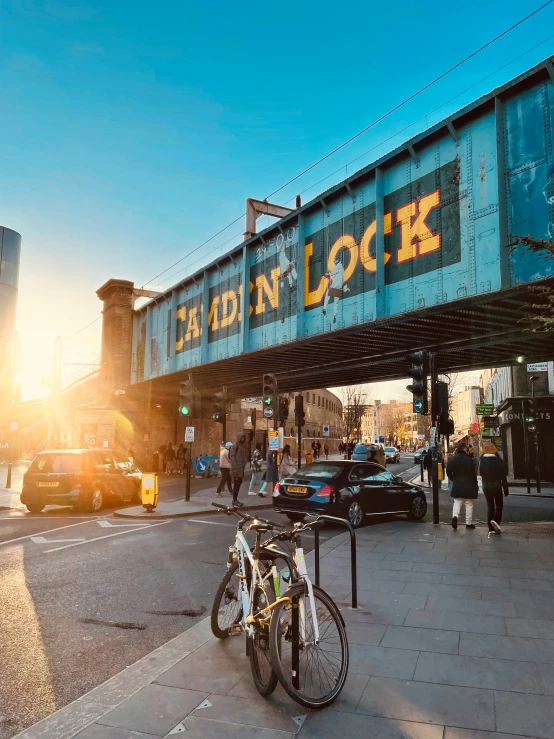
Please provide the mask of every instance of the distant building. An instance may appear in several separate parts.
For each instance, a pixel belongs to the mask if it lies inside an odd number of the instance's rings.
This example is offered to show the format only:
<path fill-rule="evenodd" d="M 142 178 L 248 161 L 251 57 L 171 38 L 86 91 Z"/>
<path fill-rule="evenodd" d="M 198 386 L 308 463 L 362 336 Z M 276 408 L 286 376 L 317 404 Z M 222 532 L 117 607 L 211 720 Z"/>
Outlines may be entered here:
<path fill-rule="evenodd" d="M 473 431 L 473 425 L 478 422 L 478 418 L 476 410 L 476 405 L 482 401 L 482 388 L 478 386 L 472 386 L 456 394 L 452 400 L 452 406 L 451 413 L 454 423 L 456 434 L 468 434 Z"/>

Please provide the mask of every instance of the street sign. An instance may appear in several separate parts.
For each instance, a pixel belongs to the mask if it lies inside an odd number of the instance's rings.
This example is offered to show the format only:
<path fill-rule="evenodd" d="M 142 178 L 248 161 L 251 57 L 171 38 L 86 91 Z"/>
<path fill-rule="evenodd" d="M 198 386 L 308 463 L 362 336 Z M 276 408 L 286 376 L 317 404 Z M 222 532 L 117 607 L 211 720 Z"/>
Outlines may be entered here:
<path fill-rule="evenodd" d="M 499 420 L 498 416 L 484 416 L 481 421 L 483 425 L 482 427 L 486 429 L 497 428 L 499 425 Z"/>
<path fill-rule="evenodd" d="M 323 424 L 322 429 L 322 433 L 323 437 L 329 437 L 330 435 L 330 425 L 328 424 Z"/>
<path fill-rule="evenodd" d="M 423 398 L 414 398 L 413 403 L 413 408 L 415 412 L 420 413 L 424 410 L 423 409 L 424 403 Z"/>
<path fill-rule="evenodd" d="M 477 404 L 476 407 L 476 411 L 477 415 L 488 415 L 492 414 L 494 409 L 494 405 L 492 404 Z"/>
<path fill-rule="evenodd" d="M 268 437 L 269 449 L 272 451 L 279 451 L 279 431 L 278 430 L 274 431 L 268 431 Z"/>
<path fill-rule="evenodd" d="M 436 445 L 437 433 L 437 429 L 434 425 L 432 428 L 431 426 L 431 433 L 430 442 L 431 446 L 435 446 Z"/>
<path fill-rule="evenodd" d="M 264 417 L 269 418 L 273 418 L 274 414 L 273 409 L 272 407 L 267 406 L 263 408 L 263 413 Z"/>
<path fill-rule="evenodd" d="M 529 424 L 527 427 L 527 428 L 530 433 L 534 433 L 536 432 L 536 428 L 535 424 Z"/>
<path fill-rule="evenodd" d="M 185 442 L 194 442 L 194 437 L 195 427 L 190 427 L 190 426 L 185 428 Z"/>
<path fill-rule="evenodd" d="M 547 372 L 548 370 L 548 362 L 544 362 L 540 363 L 537 363 L 527 364 L 527 371 L 530 372 Z"/>

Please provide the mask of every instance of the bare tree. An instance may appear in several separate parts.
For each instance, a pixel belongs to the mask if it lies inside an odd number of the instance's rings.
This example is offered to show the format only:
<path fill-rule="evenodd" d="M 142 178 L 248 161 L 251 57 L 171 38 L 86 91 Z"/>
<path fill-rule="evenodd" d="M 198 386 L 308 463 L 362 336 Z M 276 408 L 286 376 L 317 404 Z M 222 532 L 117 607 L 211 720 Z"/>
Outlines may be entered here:
<path fill-rule="evenodd" d="M 347 444 L 352 440 L 359 440 L 361 432 L 362 419 L 367 407 L 366 397 L 366 393 L 361 390 L 360 386 L 353 385 L 339 389 L 342 396 L 343 408 L 343 417 Z"/>

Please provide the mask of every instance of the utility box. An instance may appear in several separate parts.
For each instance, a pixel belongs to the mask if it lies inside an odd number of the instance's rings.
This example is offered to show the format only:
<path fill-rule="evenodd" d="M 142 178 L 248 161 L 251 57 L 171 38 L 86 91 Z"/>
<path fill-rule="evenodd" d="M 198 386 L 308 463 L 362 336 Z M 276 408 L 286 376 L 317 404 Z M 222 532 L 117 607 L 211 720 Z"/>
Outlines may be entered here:
<path fill-rule="evenodd" d="M 156 507 L 158 503 L 158 475 L 153 473 L 142 473 L 141 490 L 141 498 L 143 507 L 149 512 L 152 512 Z"/>

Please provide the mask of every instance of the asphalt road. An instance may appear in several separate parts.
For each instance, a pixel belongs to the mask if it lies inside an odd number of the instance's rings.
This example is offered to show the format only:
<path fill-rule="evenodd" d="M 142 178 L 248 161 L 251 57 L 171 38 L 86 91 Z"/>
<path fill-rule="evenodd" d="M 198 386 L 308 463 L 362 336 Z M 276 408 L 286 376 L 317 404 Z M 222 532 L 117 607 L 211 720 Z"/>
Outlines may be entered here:
<path fill-rule="evenodd" d="M 2 657 L 2 679 L 0 683 L 0 739 L 6 739 L 81 695 L 205 617 L 222 576 L 235 527 L 232 519 L 220 515 L 142 524 L 114 518 L 109 512 L 97 517 L 87 517 L 62 509 L 40 515 L 0 513 L 0 653 Z M 509 498 L 506 520 L 554 520 L 554 501 L 529 500 Z M 182 496 L 182 480 L 163 481 L 163 499 Z M 441 492 L 441 520 L 450 521 L 451 503 L 447 489 Z M 413 457 L 407 454 L 401 463 L 390 468 L 408 480 L 407 470 L 413 467 Z M 477 520 L 485 520 L 484 500 L 477 501 Z M 332 537 L 339 529 L 325 528 L 323 538 Z M 305 536 L 305 549 L 310 550 L 313 538 Z M 277 516 L 266 510 L 262 515 Z"/>

